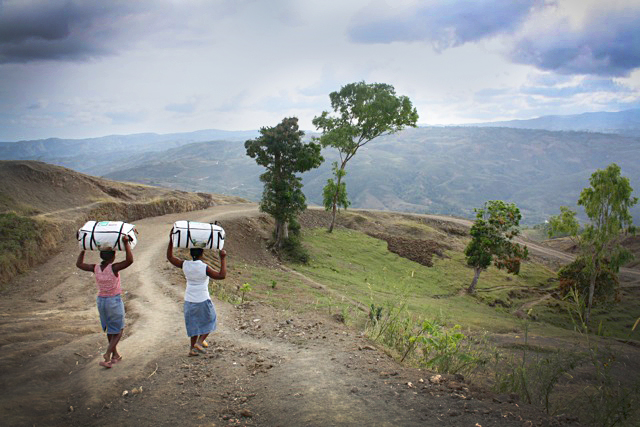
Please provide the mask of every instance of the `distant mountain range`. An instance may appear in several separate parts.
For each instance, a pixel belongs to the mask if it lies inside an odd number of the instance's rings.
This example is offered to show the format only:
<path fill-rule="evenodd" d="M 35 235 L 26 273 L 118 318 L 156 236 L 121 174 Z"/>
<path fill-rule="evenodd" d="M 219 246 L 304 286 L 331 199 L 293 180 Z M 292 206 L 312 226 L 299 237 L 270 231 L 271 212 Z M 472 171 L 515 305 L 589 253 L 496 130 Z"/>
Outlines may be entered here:
<path fill-rule="evenodd" d="M 596 170 L 614 162 L 618 163 L 638 194 L 640 190 L 640 137 L 628 136 L 618 127 L 614 133 L 598 133 L 593 129 L 586 131 L 556 131 L 499 127 L 495 123 L 490 127 L 427 127 L 411 129 L 373 141 L 358 153 L 348 165 L 346 180 L 352 207 L 447 214 L 472 218 L 473 209 L 492 199 L 500 199 L 516 203 L 522 210 L 525 224 L 539 223 L 558 212 L 560 204 L 575 207 L 580 191 L 589 184 L 589 177 Z M 81 172 L 117 180 L 137 182 L 186 190 L 227 194 L 258 200 L 263 190 L 258 177 L 264 170 L 246 155 L 243 142 L 258 135 L 257 131 L 238 132 L 203 131 L 190 133 L 167 135 L 145 134 L 107 137 L 84 140 L 49 140 L 0 143 L 0 159 L 35 159 L 68 167 Z M 321 204 L 322 189 L 330 175 L 330 166 L 337 156 L 335 150 L 323 150 L 326 161 L 321 167 L 303 175 L 304 190 L 310 203 Z M 634 115 L 627 111 L 617 117 L 615 112 L 608 123 L 628 123 L 620 118 Z M 636 223 L 640 222 L 640 206 L 633 210 Z M 564 124 L 577 126 L 579 115 Z"/>
<path fill-rule="evenodd" d="M 237 141 L 255 137 L 259 134 L 257 130 L 249 131 L 228 131 L 211 129 L 184 133 L 160 134 L 148 133 L 125 135 L 113 135 L 95 138 L 79 139 L 64 139 L 54 138 L 14 142 L 0 142 L 0 160 L 37 160 L 69 167 L 78 171 L 92 174 L 104 167 L 109 170 L 109 165 L 128 159 L 133 155 L 144 153 L 158 152 L 191 143 L 214 140 Z"/>
<path fill-rule="evenodd" d="M 632 109 L 618 112 L 591 112 L 574 115 L 556 115 L 544 116 L 537 118 L 525 120 L 516 120 L 482 123 L 467 125 L 474 127 L 505 127 L 525 129 L 536 129 L 562 131 L 585 131 L 607 133 L 612 133 L 630 136 L 640 136 L 640 109 Z"/>

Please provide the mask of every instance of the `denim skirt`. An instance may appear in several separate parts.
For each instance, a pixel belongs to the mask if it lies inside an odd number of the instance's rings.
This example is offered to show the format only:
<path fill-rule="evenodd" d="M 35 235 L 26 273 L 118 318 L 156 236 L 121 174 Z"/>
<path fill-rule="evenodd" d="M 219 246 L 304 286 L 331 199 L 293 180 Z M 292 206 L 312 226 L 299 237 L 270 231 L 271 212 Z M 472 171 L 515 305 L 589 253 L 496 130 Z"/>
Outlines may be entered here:
<path fill-rule="evenodd" d="M 97 307 L 99 312 L 102 329 L 108 334 L 118 334 L 125 326 L 125 313 L 124 304 L 120 295 L 115 295 L 117 296 L 105 297 L 97 296 Z"/>
<path fill-rule="evenodd" d="M 217 326 L 217 318 L 214 306 L 211 300 L 206 300 L 201 302 L 196 303 L 185 301 L 184 304 L 184 315 L 187 334 L 190 337 L 207 334 L 214 331 Z"/>

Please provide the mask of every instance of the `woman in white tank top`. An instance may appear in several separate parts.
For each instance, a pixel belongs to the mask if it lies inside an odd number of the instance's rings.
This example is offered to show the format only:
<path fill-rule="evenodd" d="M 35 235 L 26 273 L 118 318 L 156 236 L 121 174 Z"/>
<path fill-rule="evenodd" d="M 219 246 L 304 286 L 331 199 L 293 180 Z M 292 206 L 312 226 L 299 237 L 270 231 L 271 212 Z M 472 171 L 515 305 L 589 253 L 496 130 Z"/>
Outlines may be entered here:
<path fill-rule="evenodd" d="M 183 270 L 187 283 L 185 292 L 184 313 L 186 329 L 191 341 L 189 356 L 197 356 L 201 353 L 205 353 L 208 346 L 205 338 L 217 328 L 217 319 L 216 312 L 210 297 L 208 285 L 210 279 L 221 280 L 226 277 L 226 251 L 222 249 L 219 253 L 221 264 L 219 273 L 214 270 L 202 260 L 203 254 L 203 249 L 197 248 L 190 249 L 193 261 L 177 259 L 173 254 L 173 244 L 171 234 L 167 250 L 167 260 L 173 265 Z"/>

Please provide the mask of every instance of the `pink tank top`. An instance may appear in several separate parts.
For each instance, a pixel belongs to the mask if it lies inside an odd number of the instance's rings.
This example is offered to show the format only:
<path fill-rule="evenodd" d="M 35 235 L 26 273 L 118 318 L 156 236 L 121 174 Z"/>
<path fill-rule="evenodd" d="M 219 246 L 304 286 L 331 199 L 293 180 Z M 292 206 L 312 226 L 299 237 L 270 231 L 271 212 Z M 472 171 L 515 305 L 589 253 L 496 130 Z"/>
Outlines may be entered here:
<path fill-rule="evenodd" d="M 119 295 L 121 294 L 121 285 L 120 276 L 115 276 L 112 269 L 112 263 L 110 263 L 102 270 L 100 264 L 95 264 L 94 271 L 96 282 L 98 289 L 98 296 L 103 297 L 109 297 Z"/>

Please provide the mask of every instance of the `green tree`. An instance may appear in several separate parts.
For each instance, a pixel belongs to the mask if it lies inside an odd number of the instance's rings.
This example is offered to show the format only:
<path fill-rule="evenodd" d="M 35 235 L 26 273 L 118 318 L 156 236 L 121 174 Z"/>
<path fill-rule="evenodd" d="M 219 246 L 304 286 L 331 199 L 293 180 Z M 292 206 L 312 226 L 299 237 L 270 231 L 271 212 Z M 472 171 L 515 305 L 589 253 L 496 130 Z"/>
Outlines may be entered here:
<path fill-rule="evenodd" d="M 323 189 L 323 204 L 326 210 L 331 210 L 335 202 L 338 211 L 341 207 L 345 209 L 350 205 L 346 189 L 346 183 L 341 179 L 346 175 L 346 171 L 344 169 L 340 169 L 337 162 L 333 162 L 332 170 L 334 177 L 327 180 L 327 184 Z"/>
<path fill-rule="evenodd" d="M 589 290 L 585 323 L 589 325 L 593 300 L 597 279 L 606 267 L 617 275 L 621 266 L 632 258 L 631 253 L 621 246 L 621 241 L 629 234 L 635 232 L 632 222 L 632 217 L 629 211 L 638 201 L 637 197 L 631 197 L 632 191 L 629 179 L 620 175 L 621 169 L 617 164 L 613 163 L 603 170 L 598 170 L 590 176 L 590 187 L 584 188 L 577 203 L 584 207 L 586 213 L 590 220 L 590 224 L 586 226 L 580 238 L 582 255 L 586 264 L 586 268 L 589 278 Z"/>
<path fill-rule="evenodd" d="M 297 117 L 284 118 L 281 123 L 274 127 L 264 127 L 260 129 L 260 137 L 245 142 L 246 154 L 255 159 L 257 163 L 267 169 L 259 178 L 264 184 L 263 194 L 260 204 L 260 209 L 274 217 L 276 223 L 275 236 L 275 248 L 280 249 L 288 237 L 288 226 L 306 207 L 306 199 L 302 191 L 301 179 L 295 173 L 301 173 L 317 167 L 323 162 L 320 145 L 313 142 L 303 143 L 304 132 L 299 130 Z"/>
<path fill-rule="evenodd" d="M 522 246 L 511 241 L 519 234 L 519 223 L 521 219 L 520 211 L 515 204 L 497 200 L 486 202 L 482 208 L 474 210 L 476 214 L 476 219 L 470 231 L 472 239 L 465 250 L 467 264 L 474 268 L 474 277 L 468 289 L 468 293 L 474 293 L 481 272 L 489 267 L 493 263 L 498 269 L 504 269 L 513 274 L 519 274 L 521 260 L 528 259 L 528 250 L 526 246 Z"/>
<path fill-rule="evenodd" d="M 338 207 L 346 208 L 349 204 L 343 179 L 346 174 L 346 163 L 354 157 L 358 150 L 372 140 L 380 136 L 397 132 L 408 126 L 415 127 L 419 115 L 407 96 L 396 96 L 394 87 L 388 84 L 359 82 L 345 85 L 340 90 L 329 94 L 334 115 L 324 110 L 321 115 L 314 118 L 312 122 L 317 129 L 323 131 L 319 140 L 323 147 L 331 146 L 338 150 L 340 161 L 334 164 L 333 175 L 323 192 L 325 210 L 332 210 L 332 219 L 329 229 L 330 233 L 334 228 Z"/>
<path fill-rule="evenodd" d="M 549 226 L 547 230 L 549 238 L 556 236 L 563 235 L 568 235 L 574 237 L 578 235 L 580 226 L 576 218 L 576 212 L 571 210 L 568 206 L 561 206 L 559 215 L 550 217 L 548 222 Z"/>

